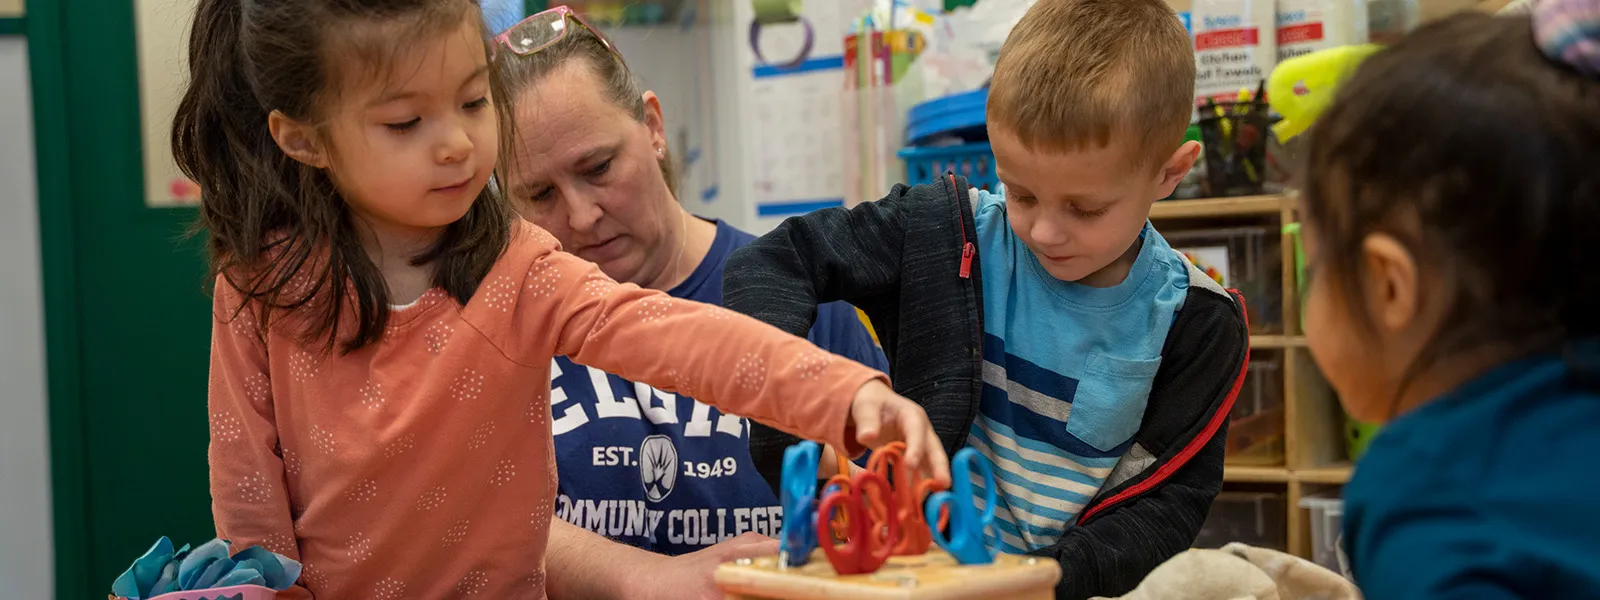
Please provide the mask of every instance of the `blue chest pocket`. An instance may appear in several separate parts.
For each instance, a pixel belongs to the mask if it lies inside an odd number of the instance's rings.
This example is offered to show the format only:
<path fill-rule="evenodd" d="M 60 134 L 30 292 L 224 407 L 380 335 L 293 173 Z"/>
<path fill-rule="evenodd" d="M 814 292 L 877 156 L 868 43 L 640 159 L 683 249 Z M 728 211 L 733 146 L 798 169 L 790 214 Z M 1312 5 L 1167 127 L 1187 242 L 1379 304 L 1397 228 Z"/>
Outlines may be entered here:
<path fill-rule="evenodd" d="M 1101 452 L 1108 452 L 1127 441 L 1137 432 L 1148 403 L 1153 381 L 1161 362 L 1159 357 L 1146 360 L 1130 360 L 1096 353 L 1090 355 L 1085 368 L 1085 375 L 1078 385 L 1066 426 L 1068 433 Z"/>

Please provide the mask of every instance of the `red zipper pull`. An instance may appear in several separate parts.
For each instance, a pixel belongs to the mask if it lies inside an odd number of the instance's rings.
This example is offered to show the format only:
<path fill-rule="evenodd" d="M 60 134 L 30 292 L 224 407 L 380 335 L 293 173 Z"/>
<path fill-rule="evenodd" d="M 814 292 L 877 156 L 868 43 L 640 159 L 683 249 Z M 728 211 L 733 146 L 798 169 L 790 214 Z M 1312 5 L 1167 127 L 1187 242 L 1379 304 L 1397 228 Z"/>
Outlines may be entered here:
<path fill-rule="evenodd" d="M 975 254 L 975 246 L 970 242 L 966 242 L 963 247 L 962 256 L 960 267 L 959 276 L 965 279 L 970 277 L 972 261 Z"/>

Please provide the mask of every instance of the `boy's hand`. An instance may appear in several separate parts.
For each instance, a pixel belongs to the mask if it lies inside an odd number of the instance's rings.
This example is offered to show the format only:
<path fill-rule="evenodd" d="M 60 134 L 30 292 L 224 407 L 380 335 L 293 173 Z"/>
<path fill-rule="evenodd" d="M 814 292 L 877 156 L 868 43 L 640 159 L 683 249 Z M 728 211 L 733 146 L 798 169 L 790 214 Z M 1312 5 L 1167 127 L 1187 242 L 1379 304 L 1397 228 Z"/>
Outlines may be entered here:
<path fill-rule="evenodd" d="M 880 380 L 872 380 L 859 390 L 851 407 L 851 424 L 855 431 L 857 442 L 870 448 L 877 448 L 891 442 L 903 440 L 906 444 L 905 461 L 908 468 L 921 471 L 941 483 L 950 485 L 949 460 L 923 409 L 912 401 L 899 395 Z"/>

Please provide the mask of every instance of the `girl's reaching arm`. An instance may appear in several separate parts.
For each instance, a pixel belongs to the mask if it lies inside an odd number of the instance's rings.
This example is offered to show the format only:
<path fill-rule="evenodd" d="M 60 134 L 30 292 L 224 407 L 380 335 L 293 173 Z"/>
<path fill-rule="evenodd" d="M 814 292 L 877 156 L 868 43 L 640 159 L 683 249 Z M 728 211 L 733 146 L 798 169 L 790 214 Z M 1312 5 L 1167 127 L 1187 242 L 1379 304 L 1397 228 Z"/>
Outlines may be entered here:
<path fill-rule="evenodd" d="M 909 464 L 926 464 L 937 476 L 948 473 L 948 463 L 921 408 L 890 391 L 883 373 L 832 354 L 756 320 L 713 305 L 678 299 L 630 284 L 617 284 L 591 263 L 560 251 L 549 234 L 530 225 L 516 232 L 520 237 L 480 290 L 463 315 L 514 360 L 535 366 L 555 354 L 665 390 L 671 390 L 809 439 L 823 440 L 854 455 L 867 446 L 905 439 Z M 744 427 L 730 420 L 727 427 Z"/>
<path fill-rule="evenodd" d="M 220 277 L 216 283 L 208 403 L 211 440 L 208 451 L 213 512 L 218 537 L 231 541 L 233 552 L 254 545 L 300 561 L 292 520 L 285 476 L 285 462 L 280 453 L 274 414 L 272 384 L 268 374 L 268 358 L 264 341 L 258 334 L 252 311 L 237 311 L 239 295 Z M 277 595 L 277 599 L 311 599 L 308 590 L 297 585 Z"/>

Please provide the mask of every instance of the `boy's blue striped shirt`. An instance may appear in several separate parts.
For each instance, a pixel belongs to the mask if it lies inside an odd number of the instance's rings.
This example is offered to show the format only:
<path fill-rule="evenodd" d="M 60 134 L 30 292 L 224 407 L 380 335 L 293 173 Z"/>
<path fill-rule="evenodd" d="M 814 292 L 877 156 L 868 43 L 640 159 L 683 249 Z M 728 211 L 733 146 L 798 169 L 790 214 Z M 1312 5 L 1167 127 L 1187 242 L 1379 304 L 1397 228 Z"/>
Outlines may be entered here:
<path fill-rule="evenodd" d="M 983 384 L 979 415 L 969 433 L 968 444 L 984 455 L 996 469 L 996 528 L 989 533 L 1008 552 L 1020 553 L 1052 545 L 1099 491 L 1131 444 L 1142 419 L 1166 335 L 1186 296 L 1190 278 L 1184 261 L 1147 222 L 1140 238 L 1142 246 L 1125 281 L 1108 289 L 1055 280 L 1010 229 L 1002 197 L 979 191 L 975 213 L 984 298 Z M 982 481 L 973 482 L 979 487 L 978 503 L 982 503 Z"/>

